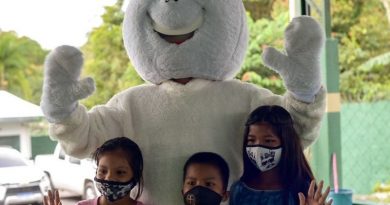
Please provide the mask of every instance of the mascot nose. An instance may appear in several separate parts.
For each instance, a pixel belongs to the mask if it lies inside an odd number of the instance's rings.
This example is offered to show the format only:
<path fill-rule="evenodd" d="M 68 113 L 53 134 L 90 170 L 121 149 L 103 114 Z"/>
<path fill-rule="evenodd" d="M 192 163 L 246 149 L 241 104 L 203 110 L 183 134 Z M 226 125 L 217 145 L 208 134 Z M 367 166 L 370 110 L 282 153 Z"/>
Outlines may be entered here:
<path fill-rule="evenodd" d="M 165 0 L 166 3 L 170 2 L 172 0 Z M 174 2 L 177 2 L 179 0 L 174 0 Z"/>

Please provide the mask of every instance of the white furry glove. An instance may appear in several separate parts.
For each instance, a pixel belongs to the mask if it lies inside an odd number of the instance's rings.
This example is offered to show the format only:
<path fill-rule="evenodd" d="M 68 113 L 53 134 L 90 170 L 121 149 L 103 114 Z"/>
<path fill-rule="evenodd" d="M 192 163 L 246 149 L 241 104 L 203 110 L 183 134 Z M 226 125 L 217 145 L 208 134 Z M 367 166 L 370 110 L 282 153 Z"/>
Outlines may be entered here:
<path fill-rule="evenodd" d="M 280 74 L 284 81 L 287 90 L 298 100 L 309 103 L 314 101 L 315 96 L 321 87 L 321 79 L 320 56 L 323 44 L 324 44 L 324 33 L 318 22 L 309 16 L 301 16 L 293 19 L 285 30 L 285 46 L 286 54 L 284 54 L 271 47 L 265 49 L 262 56 L 265 64 L 266 65 Z"/>
<path fill-rule="evenodd" d="M 80 80 L 79 79 L 83 62 L 82 53 L 77 48 L 70 46 L 60 46 L 50 52 L 45 61 L 45 70 L 43 92 L 40 105 L 47 120 L 52 123 L 56 123 L 60 122 L 69 116 L 78 106 L 78 100 L 85 98 L 91 94 L 92 94 L 95 89 L 93 78 L 87 78 Z"/>

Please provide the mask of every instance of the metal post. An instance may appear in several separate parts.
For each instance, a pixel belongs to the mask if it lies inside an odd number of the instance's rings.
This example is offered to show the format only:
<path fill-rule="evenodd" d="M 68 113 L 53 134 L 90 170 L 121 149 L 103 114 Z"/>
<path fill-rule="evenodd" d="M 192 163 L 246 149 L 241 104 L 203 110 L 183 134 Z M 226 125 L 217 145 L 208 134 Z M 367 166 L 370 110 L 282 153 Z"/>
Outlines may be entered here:
<path fill-rule="evenodd" d="M 305 0 L 289 0 L 289 6 L 290 20 L 295 17 L 303 15 L 310 15 L 310 10 L 309 6 L 306 2 Z"/>
<path fill-rule="evenodd" d="M 302 6 L 302 0 L 289 0 L 289 10 L 290 20 L 295 17 L 298 16 L 302 15 L 302 9 L 301 4 Z"/>

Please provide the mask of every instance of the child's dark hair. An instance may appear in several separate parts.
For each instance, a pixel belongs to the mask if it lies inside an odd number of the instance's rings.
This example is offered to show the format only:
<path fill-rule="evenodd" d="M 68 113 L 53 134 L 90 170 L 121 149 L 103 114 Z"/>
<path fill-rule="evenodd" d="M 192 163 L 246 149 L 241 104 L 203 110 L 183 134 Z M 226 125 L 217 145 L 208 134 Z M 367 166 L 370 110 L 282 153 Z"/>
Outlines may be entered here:
<path fill-rule="evenodd" d="M 138 184 L 138 188 L 135 200 L 139 198 L 142 193 L 143 187 L 143 159 L 142 154 L 140 149 L 136 143 L 130 139 L 126 137 L 119 137 L 108 140 L 102 145 L 96 149 L 96 150 L 92 155 L 92 159 L 95 160 L 96 164 L 99 165 L 99 160 L 105 153 L 114 151 L 121 150 L 126 153 L 126 157 L 129 164 L 133 172 L 133 177 L 134 181 Z"/>
<path fill-rule="evenodd" d="M 229 167 L 226 161 L 219 155 L 215 153 L 209 152 L 200 152 L 193 154 L 186 162 L 184 166 L 183 173 L 183 182 L 184 182 L 187 172 L 188 167 L 193 164 L 206 164 L 215 166 L 219 171 L 220 172 L 223 184 L 223 188 L 226 192 L 227 189 L 229 177 Z"/>
<path fill-rule="evenodd" d="M 306 194 L 310 185 L 310 181 L 314 179 L 311 169 L 304 155 L 302 146 L 299 138 L 294 128 L 293 120 L 290 114 L 282 107 L 274 105 L 272 106 L 260 106 L 251 113 L 245 125 L 243 149 L 243 156 L 244 172 L 241 177 L 241 181 L 248 181 L 250 177 L 257 176 L 260 171 L 251 162 L 246 153 L 246 146 L 248 142 L 248 136 L 251 125 L 261 123 L 267 123 L 272 126 L 275 133 L 281 140 L 282 152 L 281 158 L 279 164 L 280 170 L 279 174 L 283 183 L 284 190 L 286 190 L 284 200 L 287 200 L 288 194 L 292 194 L 297 202 L 299 192 Z"/>

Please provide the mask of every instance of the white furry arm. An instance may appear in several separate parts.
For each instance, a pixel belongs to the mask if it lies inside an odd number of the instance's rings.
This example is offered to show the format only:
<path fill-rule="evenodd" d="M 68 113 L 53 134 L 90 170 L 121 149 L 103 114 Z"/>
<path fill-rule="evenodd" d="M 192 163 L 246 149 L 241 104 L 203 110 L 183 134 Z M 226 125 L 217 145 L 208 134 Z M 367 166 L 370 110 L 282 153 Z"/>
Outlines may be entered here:
<path fill-rule="evenodd" d="M 101 106 L 97 106 L 88 111 L 83 105 L 79 105 L 77 108 L 67 119 L 60 123 L 52 123 L 49 127 L 49 134 L 52 139 L 59 141 L 62 147 L 67 154 L 80 158 L 89 157 L 91 153 L 108 139 L 116 137 L 120 137 L 124 135 L 123 128 L 123 123 L 124 111 L 121 109 L 117 100 L 111 100 L 107 105 Z"/>
<path fill-rule="evenodd" d="M 318 138 L 322 119 L 325 112 L 326 100 L 326 91 L 322 86 L 319 91 L 316 95 L 313 103 L 308 103 L 302 102 L 294 98 L 292 94 L 288 92 L 283 96 L 276 95 L 269 91 L 264 89 L 257 89 L 253 97 L 252 95 L 251 110 L 253 110 L 259 106 L 264 105 L 279 105 L 285 108 L 292 116 L 295 124 L 295 128 L 301 140 L 304 149 L 311 145 Z"/>
<path fill-rule="evenodd" d="M 320 24 L 314 19 L 308 16 L 301 16 L 293 19 L 285 31 L 285 46 L 286 52 L 280 52 L 273 48 L 266 48 L 262 55 L 264 64 L 279 73 L 282 78 L 287 89 L 294 97 L 294 98 L 307 103 L 313 103 L 316 94 L 320 90 L 321 84 L 321 65 L 320 60 L 322 48 L 324 44 L 325 34 Z"/>

